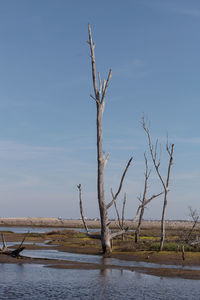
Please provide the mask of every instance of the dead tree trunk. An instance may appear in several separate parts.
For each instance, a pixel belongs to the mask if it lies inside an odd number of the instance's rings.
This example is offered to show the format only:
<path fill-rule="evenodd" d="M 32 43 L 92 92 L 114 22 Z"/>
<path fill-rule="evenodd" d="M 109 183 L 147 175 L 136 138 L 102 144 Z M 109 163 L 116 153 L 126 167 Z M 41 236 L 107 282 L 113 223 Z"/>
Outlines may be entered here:
<path fill-rule="evenodd" d="M 148 170 L 148 163 L 146 155 L 146 153 L 144 153 L 145 165 L 145 174 L 144 188 L 142 200 L 140 196 L 138 199 L 141 203 L 138 208 L 137 211 L 136 216 L 134 220 L 135 222 L 137 219 L 139 214 L 139 218 L 137 226 L 135 233 L 135 242 L 136 244 L 139 240 L 140 230 L 142 222 L 145 206 L 149 203 L 155 198 L 161 195 L 162 193 L 162 192 L 158 194 L 152 196 L 148 199 L 146 199 L 147 190 L 148 186 L 148 181 L 151 171 Z"/>
<path fill-rule="evenodd" d="M 108 212 L 108 208 L 113 204 L 116 199 L 112 200 L 108 207 L 106 204 L 104 194 L 104 169 L 109 157 L 109 153 L 105 158 L 105 154 L 103 150 L 103 135 L 102 124 L 103 116 L 105 101 L 105 97 L 110 80 L 112 76 L 112 70 L 110 69 L 107 79 L 103 81 L 103 86 L 102 84 L 100 75 L 98 72 L 99 87 L 97 81 L 96 69 L 95 54 L 95 46 L 92 39 L 91 27 L 89 23 L 88 25 L 89 41 L 88 41 L 90 48 L 91 55 L 92 75 L 94 92 L 94 96 L 90 95 L 92 99 L 96 102 L 97 114 L 97 118 L 96 122 L 97 128 L 97 163 L 98 167 L 97 176 L 97 183 L 98 201 L 100 214 L 101 226 L 101 240 L 103 253 L 108 254 L 111 252 L 111 239 L 120 234 L 121 234 L 121 230 L 119 233 L 111 233 L 109 227 Z M 131 164 L 129 162 L 128 166 Z"/>
<path fill-rule="evenodd" d="M 91 94 L 91 97 L 96 101 L 97 113 L 97 161 L 98 165 L 97 182 L 98 200 L 100 213 L 101 225 L 101 236 L 102 248 L 104 253 L 110 253 L 111 251 L 110 231 L 107 225 L 108 223 L 108 217 L 106 205 L 104 195 L 104 169 L 106 162 L 105 155 L 103 151 L 102 142 L 103 137 L 102 124 L 103 114 L 105 102 L 105 96 L 108 85 L 112 75 L 112 71 L 110 70 L 106 81 L 103 81 L 103 87 L 102 89 L 100 75 L 98 72 L 99 82 L 99 88 L 98 88 L 96 76 L 96 71 L 95 52 L 94 50 L 95 46 L 92 40 L 91 27 L 88 23 L 89 41 L 91 55 L 92 73 L 94 92 L 94 98 Z M 108 155 L 107 158 L 108 161 Z"/>
<path fill-rule="evenodd" d="M 136 244 L 139 240 L 140 230 L 141 225 L 144 212 L 144 206 L 142 206 L 140 212 L 139 220 L 138 223 L 135 233 L 135 242 Z"/>
<path fill-rule="evenodd" d="M 104 154 L 102 146 L 102 127 L 103 109 L 104 103 L 100 103 L 102 104 L 97 104 L 97 150 L 98 172 L 97 181 L 98 199 L 100 212 L 101 224 L 101 234 L 102 248 L 104 253 L 110 253 L 111 251 L 111 246 L 110 231 L 108 226 L 107 226 L 109 219 L 108 221 L 108 216 L 104 195 L 104 169 L 105 161 Z"/>
<path fill-rule="evenodd" d="M 147 134 L 149 147 L 153 163 L 158 176 L 162 184 L 164 191 L 164 198 L 162 214 L 161 223 L 161 234 L 160 247 L 160 251 L 162 251 L 164 243 L 165 237 L 165 223 L 166 211 L 168 196 L 169 186 L 169 182 L 171 169 L 173 162 L 173 158 L 174 144 L 169 144 L 167 138 L 166 149 L 169 156 L 169 162 L 167 171 L 167 175 L 166 182 L 163 178 L 161 174 L 159 169 L 160 165 L 160 161 L 161 157 L 157 159 L 157 147 L 158 141 L 157 139 L 155 146 L 155 150 L 151 141 L 151 137 L 149 129 L 146 125 L 145 121 L 143 116 L 142 122 L 143 128 Z M 160 156 L 161 156 L 161 149 L 160 151 Z"/>

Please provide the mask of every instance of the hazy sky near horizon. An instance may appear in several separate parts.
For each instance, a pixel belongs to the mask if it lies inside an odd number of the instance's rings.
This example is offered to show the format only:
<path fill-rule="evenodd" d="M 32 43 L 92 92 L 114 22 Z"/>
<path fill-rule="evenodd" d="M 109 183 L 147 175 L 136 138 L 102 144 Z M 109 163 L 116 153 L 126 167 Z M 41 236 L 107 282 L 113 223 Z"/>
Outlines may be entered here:
<path fill-rule="evenodd" d="M 161 171 L 166 177 L 167 159 L 165 148 L 166 132 L 168 132 L 169 140 L 175 144 L 174 163 L 172 170 L 167 216 L 168 219 L 188 219 L 188 206 L 199 209 L 200 155 L 200 128 L 199 124 L 200 100 L 200 1 L 196 0 L 120 0 L 83 0 L 66 1 L 62 0 L 0 0 L 0 177 L 1 217 L 44 216 L 48 217 L 79 218 L 79 208 L 77 184 L 82 183 L 85 215 L 91 217 L 99 217 L 96 189 L 96 105 L 89 96 L 93 91 L 87 29 L 88 21 L 92 26 L 93 39 L 96 45 L 96 54 L 97 70 L 101 72 L 102 78 L 106 78 L 110 67 L 113 71 L 113 76 L 108 90 L 104 115 L 104 151 L 110 153 L 110 158 L 105 170 L 105 184 L 106 202 L 111 201 L 110 188 L 117 189 L 125 164 L 132 155 L 134 160 L 128 172 L 122 193 L 118 200 L 119 206 L 123 197 L 123 191 L 127 192 L 126 218 L 131 218 L 135 216 L 138 203 L 137 197 L 143 192 L 144 170 L 143 154 L 145 149 L 149 155 L 146 136 L 141 126 L 141 117 L 144 112 L 151 122 L 152 140 L 158 139 L 163 145 Z M 160 219 L 163 197 L 153 201 L 146 210 L 144 218 Z M 153 169 L 148 191 L 150 195 L 161 191 L 161 186 Z M 111 208 L 110 216 L 115 217 L 114 212 Z"/>

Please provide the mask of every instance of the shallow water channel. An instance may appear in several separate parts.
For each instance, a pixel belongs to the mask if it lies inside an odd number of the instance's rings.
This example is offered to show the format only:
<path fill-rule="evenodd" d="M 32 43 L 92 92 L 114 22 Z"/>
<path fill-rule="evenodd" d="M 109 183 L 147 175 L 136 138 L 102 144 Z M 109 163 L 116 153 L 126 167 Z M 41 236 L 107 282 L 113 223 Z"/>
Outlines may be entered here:
<path fill-rule="evenodd" d="M 193 280 L 163 278 L 142 274 L 136 272 L 115 270 L 73 270 L 46 268 L 41 265 L 17 264 L 0 264 L 0 300 L 6 299 L 13 300 L 17 299 L 24 300 L 35 299 L 39 300 L 54 299 L 60 300 L 69 299 L 135 299 L 139 300 L 143 299 L 159 299 L 163 300 L 168 299 L 188 299 L 195 300 L 200 299 L 199 292 L 199 281 Z"/>
<path fill-rule="evenodd" d="M 83 228 L 76 228 L 52 227 L 0 227 L 0 232 L 3 231 L 12 231 L 14 233 L 27 233 L 29 231 L 31 233 L 44 233 L 52 231 L 63 230 L 74 230 L 80 232 L 85 232 L 85 229 Z M 94 228 L 89 230 L 92 232 L 97 232 L 101 230 L 99 229 Z"/>
<path fill-rule="evenodd" d="M 81 262 L 100 264 L 109 265 L 125 266 L 134 267 L 156 268 L 178 268 L 194 270 L 200 270 L 200 266 L 187 266 L 169 265 L 152 263 L 144 262 L 129 261 L 117 259 L 115 258 L 103 258 L 102 256 L 94 255 L 83 254 L 58 251 L 54 249 L 47 249 L 43 250 L 24 250 L 22 254 L 29 257 L 40 258 L 57 259 L 61 260 L 65 260 Z"/>

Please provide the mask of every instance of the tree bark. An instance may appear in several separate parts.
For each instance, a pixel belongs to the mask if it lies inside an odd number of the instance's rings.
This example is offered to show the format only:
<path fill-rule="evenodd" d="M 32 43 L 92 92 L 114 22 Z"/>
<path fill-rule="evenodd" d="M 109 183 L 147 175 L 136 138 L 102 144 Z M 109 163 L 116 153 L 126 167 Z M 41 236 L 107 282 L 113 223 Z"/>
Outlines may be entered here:
<path fill-rule="evenodd" d="M 140 233 L 140 229 L 141 225 L 144 212 L 144 206 L 142 206 L 140 213 L 138 224 L 135 232 L 135 243 L 137 243 L 138 242 Z"/>
<path fill-rule="evenodd" d="M 163 249 L 165 237 L 165 218 L 166 214 L 167 200 L 168 190 L 166 191 L 165 189 L 164 197 L 163 208 L 162 212 L 161 225 L 161 232 L 160 247 L 160 251 L 164 250 Z"/>

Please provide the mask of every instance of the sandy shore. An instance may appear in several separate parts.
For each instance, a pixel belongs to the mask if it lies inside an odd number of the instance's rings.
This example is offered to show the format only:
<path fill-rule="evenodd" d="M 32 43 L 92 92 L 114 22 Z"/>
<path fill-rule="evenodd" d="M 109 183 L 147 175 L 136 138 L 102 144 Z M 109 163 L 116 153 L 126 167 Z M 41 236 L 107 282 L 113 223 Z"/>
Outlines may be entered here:
<path fill-rule="evenodd" d="M 24 217 L 22 218 L 0 218 L 0 226 L 18 226 L 45 227 L 56 227 L 75 228 L 79 228 L 83 227 L 82 220 L 77 219 L 73 220 L 69 219 L 47 218 L 31 217 Z M 183 229 L 190 227 L 191 227 L 192 222 L 186 221 L 166 221 L 166 228 L 170 228 Z M 156 228 L 160 227 L 160 221 L 143 221 L 142 227 L 145 228 Z M 88 227 L 91 228 L 100 228 L 100 223 L 99 221 L 91 220 L 87 220 Z M 126 224 L 130 229 L 135 227 L 137 223 L 129 220 L 126 220 Z M 112 220 L 111 223 L 110 227 L 113 228 L 118 228 L 117 221 Z M 197 225 L 200 226 L 200 224 Z"/>

